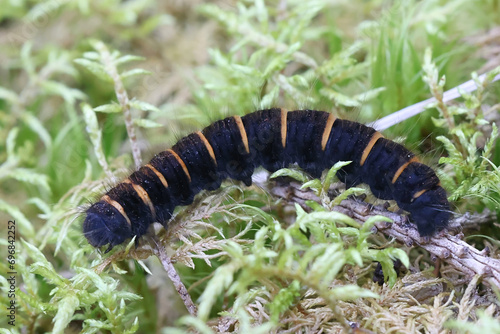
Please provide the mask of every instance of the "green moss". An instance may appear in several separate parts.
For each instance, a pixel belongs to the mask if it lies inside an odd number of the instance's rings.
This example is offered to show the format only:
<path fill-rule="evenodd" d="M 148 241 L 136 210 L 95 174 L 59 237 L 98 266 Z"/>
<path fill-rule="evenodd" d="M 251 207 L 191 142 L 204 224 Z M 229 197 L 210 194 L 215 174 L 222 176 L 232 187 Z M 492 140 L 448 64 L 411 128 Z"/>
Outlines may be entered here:
<path fill-rule="evenodd" d="M 443 91 L 467 80 L 486 63 L 479 52 L 492 46 L 472 44 L 472 34 L 498 25 L 499 7 L 494 1 L 361 1 L 334 3 L 327 1 L 243 1 L 194 5 L 148 1 L 5 2 L 0 13 L 0 31 L 3 39 L 0 84 L 0 209 L 3 227 L 9 219 L 16 219 L 17 325 L 11 329 L 1 317 L 0 325 L 16 332 L 113 332 L 182 332 L 189 329 L 212 333 L 218 320 L 229 325 L 227 330 L 262 332 L 319 325 L 323 331 L 340 331 L 348 320 L 374 332 L 404 332 L 441 330 L 445 320 L 458 332 L 493 331 L 498 327 L 498 309 L 481 303 L 482 299 L 498 302 L 498 296 L 482 286 L 459 279 L 454 269 L 443 263 L 442 279 L 433 278 L 431 257 L 418 249 L 411 251 L 369 231 L 375 220 L 363 224 L 328 210 L 348 195 L 364 193 L 363 189 L 349 189 L 332 200 L 328 194 L 337 166 L 321 180 L 311 180 L 298 170 L 282 170 L 278 176 L 294 177 L 320 197 L 322 203 L 308 202 L 312 212 L 306 213 L 298 206 L 290 208 L 258 189 L 227 186 L 218 193 L 201 195 L 197 205 L 181 209 L 168 232 L 160 232 L 158 238 L 171 248 L 170 253 L 193 296 L 199 296 L 199 318 L 187 317 L 163 271 L 145 242 L 137 248 L 116 249 L 105 256 L 88 245 L 80 229 L 85 205 L 134 168 L 133 164 L 174 143 L 181 136 L 226 116 L 274 106 L 326 109 L 348 118 L 368 122 L 434 95 L 439 101 L 423 114 L 388 130 L 387 135 L 405 142 L 418 151 L 433 152 L 426 157 L 436 169 L 458 211 L 498 210 L 500 177 L 497 129 L 494 123 L 498 101 L 498 85 L 486 83 L 454 103 L 439 103 Z M 498 255 L 498 229 L 490 229 L 476 247 L 488 246 L 493 257 Z M 371 282 L 372 261 L 382 262 L 388 284 L 380 288 Z M 398 277 L 391 266 L 395 258 L 412 265 L 412 271 Z M 2 276 L 0 305 L 8 305 L 8 281 Z M 116 98 L 117 81 L 128 95 L 128 104 Z M 8 247 L 7 231 L 2 229 L 0 246 Z M 6 261 L 2 261 L 0 272 L 9 272 Z M 130 140 L 131 129 L 137 134 L 137 140 Z M 133 156 L 131 146 L 143 154 Z"/>

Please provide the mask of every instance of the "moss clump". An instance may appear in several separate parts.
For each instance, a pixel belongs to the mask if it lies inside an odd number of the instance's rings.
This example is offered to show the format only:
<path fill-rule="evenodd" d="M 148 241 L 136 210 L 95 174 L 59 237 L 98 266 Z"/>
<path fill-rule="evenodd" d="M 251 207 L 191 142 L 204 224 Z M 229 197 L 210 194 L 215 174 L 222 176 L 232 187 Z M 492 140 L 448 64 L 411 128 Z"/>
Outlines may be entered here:
<path fill-rule="evenodd" d="M 370 230 L 370 223 L 364 225 L 328 210 L 349 193 L 364 192 L 359 189 L 344 192 L 332 201 L 328 193 L 334 177 L 332 172 L 322 180 L 301 179 L 320 196 L 320 203 L 307 202 L 310 212 L 288 205 L 258 189 L 227 185 L 217 193 L 200 195 L 197 204 L 179 211 L 169 230 L 158 234 L 194 300 L 199 300 L 199 317 L 181 317 L 187 314 L 155 257 L 146 237 L 137 249 L 131 244 L 104 255 L 88 246 L 81 232 L 81 216 L 86 204 L 131 170 L 133 165 L 174 143 L 178 137 L 222 117 L 274 106 L 333 110 L 340 116 L 367 123 L 433 95 L 439 101 L 420 116 L 389 129 L 386 133 L 417 151 L 432 152 L 427 158 L 436 168 L 459 212 L 498 209 L 500 149 L 497 143 L 498 85 L 486 83 L 455 102 L 442 102 L 442 92 L 469 79 L 471 73 L 495 68 L 493 28 L 499 24 L 499 7 L 493 1 L 407 1 L 403 4 L 384 1 L 354 1 L 338 4 L 327 1 L 238 1 L 207 4 L 145 1 L 5 2 L 0 13 L 1 67 L 0 86 L 0 210 L 3 222 L 16 220 L 16 327 L 10 326 L 2 316 L 0 326 L 15 332 L 180 332 L 190 329 L 201 331 L 341 331 L 348 325 L 376 332 L 454 331 L 459 332 L 495 331 L 498 326 L 498 296 L 477 277 L 470 281 L 461 271 L 443 262 L 437 279 L 431 255 L 419 248 L 410 249 Z M 486 224 L 473 239 L 476 248 L 488 248 L 491 257 L 498 257 L 498 229 Z M 371 282 L 372 261 L 382 262 L 389 283 L 381 287 Z M 398 257 L 410 269 L 397 277 L 390 264 Z M 2 276 L 1 305 L 8 305 L 9 282 Z M 0 245 L 8 247 L 7 231 L 2 229 Z M 1 262 L 0 271 L 8 273 L 7 261 Z M 290 177 L 300 173 L 281 171 Z"/>

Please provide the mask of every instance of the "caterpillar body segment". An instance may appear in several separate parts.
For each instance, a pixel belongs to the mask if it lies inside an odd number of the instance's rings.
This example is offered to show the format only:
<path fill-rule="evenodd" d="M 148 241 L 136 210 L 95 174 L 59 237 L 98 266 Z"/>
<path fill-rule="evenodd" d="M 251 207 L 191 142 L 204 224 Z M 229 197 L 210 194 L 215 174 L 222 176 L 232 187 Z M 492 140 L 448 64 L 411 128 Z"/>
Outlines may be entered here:
<path fill-rule="evenodd" d="M 225 178 L 240 180 L 249 186 L 255 168 L 261 166 L 272 172 L 295 163 L 315 177 L 339 161 L 353 161 L 338 172 L 339 179 L 349 187 L 366 182 L 375 196 L 387 200 L 395 200 L 399 207 L 409 212 L 421 235 L 428 236 L 445 228 L 451 216 L 445 190 L 440 185 L 439 179 L 431 168 L 419 162 L 415 155 L 401 145 L 387 139 L 374 129 L 359 123 L 335 118 L 332 114 L 323 111 L 307 110 L 288 111 L 284 109 L 274 108 L 255 112 L 242 117 L 234 116 L 218 121 L 199 131 L 185 137 L 172 147 L 158 154 L 148 163 L 112 189 L 89 208 L 83 226 L 84 234 L 91 245 L 98 247 L 110 244 L 108 250 L 134 236 L 140 237 L 145 234 L 150 224 L 157 221 L 165 224 L 170 218 L 176 206 L 190 204 L 198 191 L 217 189 Z"/>

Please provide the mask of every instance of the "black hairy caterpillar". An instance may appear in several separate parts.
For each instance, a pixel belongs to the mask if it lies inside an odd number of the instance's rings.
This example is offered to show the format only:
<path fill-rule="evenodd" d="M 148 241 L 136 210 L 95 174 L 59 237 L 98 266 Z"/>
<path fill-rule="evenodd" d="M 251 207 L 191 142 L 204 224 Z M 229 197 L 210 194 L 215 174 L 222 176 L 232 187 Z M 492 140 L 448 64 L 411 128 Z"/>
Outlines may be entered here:
<path fill-rule="evenodd" d="M 320 177 L 322 172 L 339 161 L 353 161 L 338 172 L 339 179 L 349 187 L 365 182 L 376 197 L 386 200 L 395 200 L 400 208 L 409 212 L 421 236 L 429 236 L 446 228 L 451 215 L 445 190 L 441 187 L 439 179 L 431 168 L 419 162 L 415 155 L 401 145 L 386 139 L 377 131 L 360 123 L 338 119 L 333 114 L 322 111 L 308 110 L 288 111 L 284 109 L 274 108 L 255 112 L 242 117 L 234 116 L 218 121 L 202 130 L 186 136 L 171 148 L 158 154 L 148 163 L 112 189 L 87 209 L 83 227 L 84 234 L 91 245 L 99 247 L 109 244 L 108 250 L 134 236 L 140 237 L 145 234 L 150 224 L 156 221 L 166 223 L 170 218 L 176 206 L 190 204 L 201 189 L 214 190 L 220 187 L 222 179 L 230 178 L 242 181 L 248 186 L 252 183 L 251 177 L 256 167 L 261 166 L 272 172 L 294 163 L 315 177 Z"/>

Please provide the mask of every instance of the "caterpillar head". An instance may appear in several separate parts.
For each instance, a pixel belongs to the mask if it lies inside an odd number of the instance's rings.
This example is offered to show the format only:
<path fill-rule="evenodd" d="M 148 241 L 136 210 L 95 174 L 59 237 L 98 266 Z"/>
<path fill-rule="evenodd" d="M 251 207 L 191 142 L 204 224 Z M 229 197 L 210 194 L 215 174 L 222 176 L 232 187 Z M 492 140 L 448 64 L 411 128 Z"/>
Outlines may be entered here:
<path fill-rule="evenodd" d="M 127 221 L 119 211 L 111 205 L 104 201 L 99 201 L 91 206 L 86 212 L 86 217 L 83 224 L 83 231 L 85 236 L 90 244 L 95 247 L 100 247 L 109 244 L 109 247 L 106 252 L 116 245 L 123 243 L 127 239 L 132 238 L 132 232 Z"/>

